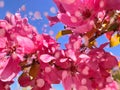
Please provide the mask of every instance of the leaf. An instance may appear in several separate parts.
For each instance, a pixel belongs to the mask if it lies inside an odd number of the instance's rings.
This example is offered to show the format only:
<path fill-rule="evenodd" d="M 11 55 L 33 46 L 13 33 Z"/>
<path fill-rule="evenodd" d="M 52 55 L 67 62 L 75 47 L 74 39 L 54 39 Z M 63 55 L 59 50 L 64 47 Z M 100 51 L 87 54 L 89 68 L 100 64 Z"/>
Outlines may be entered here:
<path fill-rule="evenodd" d="M 120 44 L 120 35 L 118 34 L 116 34 L 112 36 L 110 40 L 110 47 L 112 47 L 116 46 Z"/>
<path fill-rule="evenodd" d="M 40 68 L 40 64 L 36 63 L 38 62 L 33 62 L 33 63 L 30 69 L 29 74 L 32 78 L 33 79 L 38 75 Z"/>
<path fill-rule="evenodd" d="M 72 34 L 72 31 L 70 30 L 62 30 L 58 32 L 56 36 L 56 40 L 57 39 L 63 36 L 63 35 Z"/>

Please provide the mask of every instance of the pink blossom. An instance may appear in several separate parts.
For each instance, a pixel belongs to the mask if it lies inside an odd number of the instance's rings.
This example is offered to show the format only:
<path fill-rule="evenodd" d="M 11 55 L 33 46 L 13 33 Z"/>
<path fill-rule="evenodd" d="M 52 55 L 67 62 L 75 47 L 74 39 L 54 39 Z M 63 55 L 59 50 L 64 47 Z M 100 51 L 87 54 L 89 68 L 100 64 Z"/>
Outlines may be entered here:
<path fill-rule="evenodd" d="M 59 55 L 58 60 L 57 58 L 56 64 L 59 69 L 63 70 L 62 73 L 62 82 L 65 89 L 65 90 L 69 90 L 73 89 L 80 90 L 78 89 L 82 90 L 82 88 L 86 90 L 98 89 L 102 89 L 103 88 L 109 83 L 113 81 L 111 75 L 110 77 L 110 72 L 107 72 L 110 70 L 118 64 L 116 58 L 112 55 L 109 53 L 104 51 L 103 49 L 107 43 L 103 45 L 102 45 L 98 48 L 93 49 L 88 52 L 89 53 L 84 53 L 84 54 L 79 51 L 81 50 L 75 49 L 72 47 L 76 41 L 80 39 L 80 38 L 76 37 L 78 36 L 71 35 L 69 42 L 67 45 L 67 49 L 63 51 Z M 73 54 L 68 54 L 69 50 L 72 51 Z M 78 44 L 81 46 L 82 44 L 82 42 Z M 111 80 L 107 80 L 107 78 L 111 78 Z M 107 58 L 109 58 L 110 57 L 109 61 Z M 60 61 L 63 60 L 63 62 Z M 65 60 L 62 59 L 64 58 Z"/>
<path fill-rule="evenodd" d="M 104 12 L 106 13 L 101 16 L 105 17 L 103 16 L 107 13 L 106 12 L 113 10 L 111 11 L 119 10 L 120 8 L 120 1 L 118 0 L 112 1 L 114 0 L 107 1 L 109 0 L 54 0 L 54 1 L 57 6 L 59 10 L 58 14 L 57 15 L 53 17 L 47 16 L 50 21 L 50 25 L 53 25 L 57 23 L 58 22 L 62 22 L 65 26 L 69 28 L 74 32 L 81 33 L 85 33 L 93 29 L 96 23 L 96 19 L 100 19 L 97 17 L 100 12 Z M 70 8 L 73 7 L 75 8 Z M 107 15 L 106 16 L 107 18 Z"/>
<path fill-rule="evenodd" d="M 100 7 L 106 10 L 119 10 L 120 9 L 120 5 L 118 4 L 120 4 L 120 0 L 113 0 L 115 1 L 111 0 L 107 1 L 109 0 L 100 0 Z"/>
<path fill-rule="evenodd" d="M 7 39 L 5 37 L 1 37 L 0 40 L 0 48 L 2 48 L 2 49 L 6 47 Z"/>
<path fill-rule="evenodd" d="M 33 41 L 28 38 L 17 35 L 19 36 L 16 37 L 17 41 L 19 47 L 20 45 L 20 47 L 23 51 L 22 52 L 27 54 L 33 52 L 33 51 L 35 47 Z"/>
<path fill-rule="evenodd" d="M 50 24 L 52 25 L 56 23 L 54 22 L 58 22 L 58 20 L 54 18 L 58 18 L 60 22 L 61 22 L 66 25 L 66 26 L 71 27 L 72 31 L 74 31 L 78 33 L 82 33 L 87 32 L 92 29 L 93 25 L 94 25 L 93 18 L 96 12 L 98 12 L 99 9 L 98 4 L 99 1 L 89 0 L 81 1 L 83 0 L 74 0 L 70 1 L 64 0 L 66 1 L 59 0 L 61 1 L 57 0 L 54 0 L 54 1 L 58 7 L 58 8 L 60 11 L 57 15 L 57 17 L 53 17 L 53 18 L 49 16 L 48 18 L 51 22 Z M 70 8 L 73 7 L 75 8 Z M 79 30 L 78 28 L 79 26 Z"/>
<path fill-rule="evenodd" d="M 0 80 L 0 90 L 10 90 L 10 84 L 14 83 L 13 82 L 13 81 L 8 82 L 4 82 Z"/>
<path fill-rule="evenodd" d="M 20 66 L 18 65 L 20 61 L 19 58 L 16 57 L 15 59 L 12 57 L 7 56 L 7 53 L 1 53 L 1 57 L 0 62 L 1 60 L 0 65 L 0 80 L 5 81 L 10 81 L 17 75 L 20 70 Z"/>
<path fill-rule="evenodd" d="M 1 52 L 0 54 L 1 58 L 0 61 L 1 59 L 0 68 L 0 80 L 5 81 L 9 81 L 13 80 L 16 75 L 18 74 L 21 69 L 21 67 L 19 65 L 21 61 L 24 61 L 24 55 L 30 53 L 32 53 L 33 52 L 35 47 L 34 48 L 33 38 L 37 33 L 35 28 L 32 26 L 28 24 L 27 19 L 24 18 L 23 20 L 20 15 L 20 14 L 13 15 L 9 13 L 8 13 L 5 19 L 6 20 L 0 20 L 0 24 L 1 30 L 0 28 L 1 33 L 0 38 L 1 44 L 0 48 Z"/>
<path fill-rule="evenodd" d="M 60 82 L 61 76 L 61 72 L 59 71 L 55 68 L 48 66 L 46 66 L 45 69 L 45 75 L 44 73 L 45 79 L 46 81 L 51 84 L 59 84 Z"/>
<path fill-rule="evenodd" d="M 34 79 L 31 79 L 32 76 L 29 75 L 29 73 L 23 74 L 19 79 L 19 81 L 20 85 L 24 87 L 30 85 L 32 88 L 32 90 L 40 90 L 38 89 L 47 90 L 50 88 L 51 88 L 51 84 L 56 84 L 60 83 L 60 75 L 58 74 L 59 72 L 54 66 L 54 65 L 53 63 L 53 67 L 52 65 L 51 67 L 53 61 L 54 62 L 56 61 L 55 52 L 59 50 L 59 45 L 53 38 L 46 34 L 41 34 L 43 35 L 38 34 L 32 39 L 30 39 L 35 41 L 33 42 L 32 43 L 33 43 L 35 48 L 34 47 L 34 52 L 30 52 L 26 55 L 29 55 L 24 59 L 28 61 L 27 62 L 31 64 L 35 61 L 40 64 L 40 68 L 38 73 Z M 28 44 L 27 44 L 25 44 L 26 43 L 27 42 L 24 43 L 25 45 L 25 48 L 29 46 Z M 25 78 L 26 82 L 24 83 L 23 81 Z M 20 40 L 20 42 L 24 41 L 25 40 Z M 33 49 L 30 47 L 28 47 L 32 49 L 29 50 L 31 50 Z M 29 43 L 31 43 L 31 42 L 30 40 Z M 20 44 L 19 44 L 20 46 L 22 45 Z M 19 46 L 18 49 L 20 49 Z M 51 63 L 51 65 L 49 64 Z M 29 72 L 29 70 L 27 71 Z"/>
<path fill-rule="evenodd" d="M 109 71 L 113 68 L 118 65 L 117 59 L 116 59 L 114 55 L 105 51 L 104 48 L 108 43 L 106 43 L 97 48 L 97 47 L 91 48 L 93 49 L 89 48 L 83 46 L 84 42 L 79 34 L 74 33 L 70 35 L 68 43 L 65 46 L 67 47 L 64 49 L 60 49 L 60 47 L 56 40 L 54 39 L 50 36 L 46 34 L 39 34 L 33 26 L 29 24 L 26 18 L 22 18 L 19 13 L 15 15 L 9 14 L 8 13 L 5 19 L 6 20 L 0 20 L 0 27 L 1 27 L 0 31 L 2 32 L 0 35 L 0 62 L 0 84 L 3 89 L 4 87 L 2 86 L 8 85 L 10 84 L 6 82 L 12 81 L 19 72 L 22 71 L 22 74 L 19 78 L 19 82 L 21 86 L 25 87 L 27 86 L 31 86 L 33 90 L 48 90 L 51 88 L 51 84 L 58 84 L 61 82 L 66 90 L 94 90 L 98 89 L 98 90 L 106 88 L 108 88 L 113 81 Z M 71 29 L 76 32 L 83 33 L 89 31 L 88 28 L 92 30 L 94 23 L 94 17 L 99 10 L 103 10 L 99 7 L 99 0 L 94 1 L 94 0 L 59 0 L 54 0 L 59 8 L 60 12 L 58 13 L 57 17 L 54 17 L 53 23 L 58 20 L 65 24 L 67 28 Z M 74 8 L 70 9 L 72 5 L 76 8 Z M 79 14 L 82 14 L 82 16 L 78 17 Z M 78 12 L 74 11 L 78 9 Z M 52 19 L 51 17 L 48 18 Z"/>
<path fill-rule="evenodd" d="M 80 34 L 74 34 L 70 36 L 69 41 L 69 42 L 65 44 L 66 48 L 69 49 L 76 50 L 80 50 L 80 48 L 82 44 L 82 40 L 81 36 L 78 35 Z"/>
<path fill-rule="evenodd" d="M 54 57 L 47 54 L 44 54 L 40 56 L 40 58 L 43 62 L 47 63 L 56 58 L 54 58 Z"/>
<path fill-rule="evenodd" d="M 31 80 L 32 81 L 27 73 L 22 73 L 22 74 L 19 78 L 18 83 L 19 81 L 20 86 L 25 87 L 30 86 L 28 85 L 32 84 Z"/>
<path fill-rule="evenodd" d="M 1 73 L 0 73 L 0 78 L 2 81 L 10 81 L 13 80 L 14 77 L 17 75 L 21 68 L 20 68 L 20 66 L 18 65 L 19 64 L 19 60 L 16 59 L 16 61 L 13 60 L 11 57 L 10 60 L 8 59 L 8 63 L 6 62 L 7 64 Z M 7 61 L 7 60 L 6 61 Z"/>
<path fill-rule="evenodd" d="M 112 82 L 106 85 L 107 86 L 103 89 L 100 90 L 119 90 L 120 89 L 117 82 L 115 81 Z"/>

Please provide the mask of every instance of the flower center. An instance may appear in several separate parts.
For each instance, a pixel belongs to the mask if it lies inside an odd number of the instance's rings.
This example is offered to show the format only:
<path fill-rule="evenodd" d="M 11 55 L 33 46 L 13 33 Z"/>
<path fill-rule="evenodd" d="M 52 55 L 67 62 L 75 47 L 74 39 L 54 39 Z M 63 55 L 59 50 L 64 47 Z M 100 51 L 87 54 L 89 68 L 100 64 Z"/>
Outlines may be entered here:
<path fill-rule="evenodd" d="M 89 18 L 91 15 L 91 13 L 89 9 L 86 9 L 86 10 L 82 12 L 82 15 L 84 18 L 85 19 Z"/>

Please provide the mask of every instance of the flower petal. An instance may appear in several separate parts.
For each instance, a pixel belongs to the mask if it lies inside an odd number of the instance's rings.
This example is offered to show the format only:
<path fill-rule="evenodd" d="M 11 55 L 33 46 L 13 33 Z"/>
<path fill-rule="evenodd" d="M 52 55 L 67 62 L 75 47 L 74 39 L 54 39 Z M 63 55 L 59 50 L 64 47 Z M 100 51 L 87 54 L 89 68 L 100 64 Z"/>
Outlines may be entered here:
<path fill-rule="evenodd" d="M 52 56 L 47 54 L 44 54 L 40 56 L 40 59 L 45 63 L 47 63 L 56 58 Z"/>

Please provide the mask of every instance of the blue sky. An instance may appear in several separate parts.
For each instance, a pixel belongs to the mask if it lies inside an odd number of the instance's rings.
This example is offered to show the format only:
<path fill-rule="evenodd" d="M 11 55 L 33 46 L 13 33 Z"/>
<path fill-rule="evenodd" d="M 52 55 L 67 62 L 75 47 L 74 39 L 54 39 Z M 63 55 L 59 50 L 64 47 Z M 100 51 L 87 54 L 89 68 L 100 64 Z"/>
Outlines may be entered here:
<path fill-rule="evenodd" d="M 4 18 L 6 14 L 6 13 L 10 12 L 14 14 L 17 12 L 20 12 L 22 16 L 23 17 L 27 17 L 29 21 L 29 23 L 36 27 L 39 32 L 40 33 L 44 32 L 49 34 L 53 36 L 54 38 L 55 36 L 56 35 L 58 31 L 63 29 L 63 25 L 61 24 L 60 23 L 55 25 L 56 26 L 50 27 L 48 25 L 48 21 L 45 16 L 45 14 L 48 14 L 54 16 L 56 13 L 57 9 L 55 8 L 55 4 L 51 1 L 53 0 L 0 0 L 0 19 L 4 19 Z M 118 56 L 120 56 L 120 44 L 119 46 L 112 48 L 107 48 L 104 50 L 109 51 Z M 61 38 L 57 41 L 61 43 L 62 47 L 63 48 L 64 48 L 64 44 L 66 41 L 67 43 L 67 39 L 64 38 L 66 38 L 68 38 L 64 36 L 64 37 Z M 102 43 L 107 41 L 104 36 L 101 37 L 96 40 L 98 41 L 98 45 L 102 44 Z M 60 85 L 55 85 L 56 90 L 63 90 L 62 86 Z M 12 87 L 12 90 L 15 90 L 16 84 L 15 83 Z M 40 14 L 36 17 L 35 18 L 35 13 Z M 64 41 L 63 43 L 63 38 L 64 40 Z"/>

